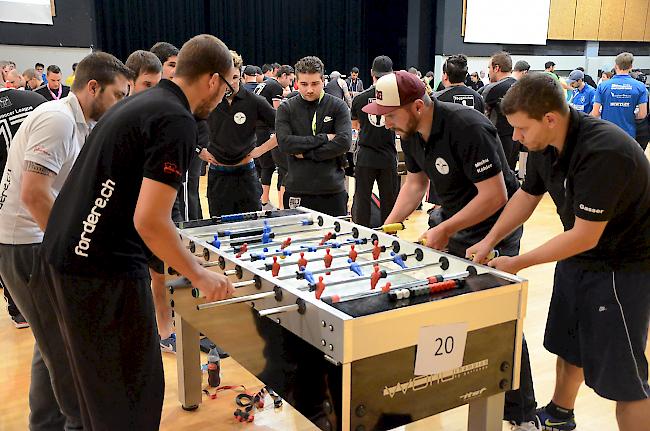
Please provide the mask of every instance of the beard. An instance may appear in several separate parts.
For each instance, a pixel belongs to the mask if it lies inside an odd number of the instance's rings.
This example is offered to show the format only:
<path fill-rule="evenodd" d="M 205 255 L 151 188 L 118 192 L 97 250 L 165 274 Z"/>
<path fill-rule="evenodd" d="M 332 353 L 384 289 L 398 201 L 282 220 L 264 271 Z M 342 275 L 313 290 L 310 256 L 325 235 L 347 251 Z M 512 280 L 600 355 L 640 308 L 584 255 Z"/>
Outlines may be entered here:
<path fill-rule="evenodd" d="M 401 139 L 408 139 L 417 132 L 418 123 L 417 118 L 415 115 L 410 114 L 406 125 L 404 129 L 396 128 L 395 127 L 391 128 L 392 131 L 399 135 Z"/>

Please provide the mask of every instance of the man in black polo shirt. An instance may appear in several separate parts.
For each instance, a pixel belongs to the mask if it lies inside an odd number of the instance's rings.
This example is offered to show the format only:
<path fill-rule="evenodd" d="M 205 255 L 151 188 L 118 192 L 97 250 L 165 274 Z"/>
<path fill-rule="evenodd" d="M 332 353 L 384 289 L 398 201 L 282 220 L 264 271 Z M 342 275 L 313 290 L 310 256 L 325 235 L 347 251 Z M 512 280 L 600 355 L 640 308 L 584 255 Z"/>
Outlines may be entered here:
<path fill-rule="evenodd" d="M 428 246 L 440 250 L 448 250 L 451 254 L 464 257 L 467 248 L 487 234 L 508 200 L 518 188 L 518 183 L 513 173 L 507 166 L 496 128 L 479 111 L 456 104 L 440 102 L 426 95 L 424 83 L 415 76 L 405 71 L 399 71 L 379 79 L 376 85 L 377 100 L 363 108 L 364 112 L 384 116 L 386 125 L 400 135 L 408 172 L 405 183 L 401 189 L 394 208 L 385 223 L 402 222 L 417 208 L 426 192 L 430 181 L 434 184 L 441 204 L 440 220 L 421 236 Z M 505 418 L 521 431 L 535 429 L 535 400 L 527 347 L 524 340 L 521 361 L 520 389 L 506 392 Z M 495 246 L 501 255 L 517 255 L 522 231 L 520 227 Z"/>
<path fill-rule="evenodd" d="M 434 97 L 441 101 L 461 104 L 465 106 L 472 107 L 480 112 L 484 112 L 484 105 L 482 97 L 474 90 L 465 85 L 465 80 L 467 76 L 467 57 L 463 54 L 450 56 L 443 65 L 443 80 L 447 79 L 450 85 L 444 89 L 434 93 Z"/>
<path fill-rule="evenodd" d="M 247 65 L 244 69 L 243 73 L 244 85 L 245 89 L 250 92 L 254 92 L 258 85 L 257 78 L 257 66 Z"/>
<path fill-rule="evenodd" d="M 197 139 L 195 115 L 204 118 L 217 106 L 229 85 L 225 79 L 232 69 L 232 57 L 225 44 L 213 36 L 199 35 L 186 42 L 180 51 L 174 81 L 162 80 L 158 86 L 127 99 L 106 113 L 90 135 L 53 207 L 42 246 L 42 254 L 46 262 L 42 270 L 51 288 L 70 360 L 86 429 L 119 429 L 158 430 L 164 390 L 164 380 L 147 265 L 149 250 L 187 277 L 210 300 L 224 299 L 234 291 L 227 278 L 203 268 L 181 243 L 170 216 L 177 192 Z"/>
<path fill-rule="evenodd" d="M 284 183 L 287 171 L 288 162 L 286 154 L 282 152 L 276 147 L 270 152 L 263 153 L 258 159 L 258 164 L 262 167 L 259 171 L 263 190 L 262 201 L 263 209 L 273 209 L 269 202 L 270 185 L 273 173 L 277 166 L 278 176 L 277 180 L 278 200 L 281 209 L 283 206 Z M 265 98 L 272 107 L 276 110 L 284 98 L 284 89 L 289 86 L 294 77 L 294 70 L 291 66 L 283 65 L 278 68 L 273 76 L 267 79 L 256 87 L 254 93 Z M 257 132 L 257 142 L 260 145 L 268 140 L 273 132 L 275 126 L 267 127 L 264 123 L 260 123 Z"/>
<path fill-rule="evenodd" d="M 268 128 L 273 128 L 275 121 L 275 111 L 264 98 L 249 92 L 240 85 L 240 69 L 242 62 L 241 56 L 233 51 L 233 73 L 227 78 L 235 91 L 226 94 L 225 98 L 208 117 L 208 124 L 210 132 L 210 143 L 203 157 L 210 163 L 207 195 L 209 204 L 210 216 L 214 217 L 228 214 L 257 211 L 261 209 L 260 199 L 262 192 L 253 159 L 277 146 L 277 141 L 273 135 L 267 141 L 256 147 L 256 125 L 261 122 Z"/>
<path fill-rule="evenodd" d="M 10 145 L 13 137 L 24 120 L 34 108 L 46 101 L 44 97 L 34 92 L 28 91 L 21 91 L 14 89 L 0 89 L 0 172 L 4 172 Z M 9 292 L 4 286 L 2 279 L 0 277 L 0 287 L 2 287 L 4 296 L 8 306 L 8 311 L 13 323 L 18 329 L 30 327 L 28 323 L 13 301 Z M 0 210 L 6 200 L 6 194 L 0 189 Z"/>
<path fill-rule="evenodd" d="M 324 92 L 324 65 L 318 57 L 303 57 L 295 66 L 300 95 L 289 99 L 278 107 L 276 122 L 276 132 L 280 149 L 288 155 L 288 173 L 285 181 L 284 208 L 292 208 L 302 206 L 334 216 L 346 215 L 348 195 L 345 189 L 345 156 L 351 145 L 351 123 L 349 110 L 345 102 Z"/>
<path fill-rule="evenodd" d="M 493 55 L 490 60 L 488 68 L 491 83 L 484 87 L 481 94 L 485 102 L 485 113 L 497 129 L 509 167 L 514 170 L 519 156 L 521 144 L 512 138 L 513 128 L 502 113 L 500 109 L 500 102 L 508 90 L 517 80 L 511 75 L 512 67 L 512 60 L 509 54 L 505 52 L 500 52 Z"/>
<path fill-rule="evenodd" d="M 573 430 L 576 426 L 573 411 L 578 390 L 583 381 L 602 397 L 616 401 L 616 414 L 620 430 L 647 430 L 650 423 L 650 388 L 648 384 L 648 362 L 644 354 L 650 321 L 650 166 L 642 150 L 630 136 L 613 124 L 581 114 L 568 106 L 559 83 L 548 74 L 533 73 L 521 79 L 504 97 L 500 107 L 514 128 L 514 137 L 528 148 L 527 175 L 522 187 L 513 197 L 486 238 L 468 250 L 467 255 L 474 253 L 476 261 L 483 261 L 493 244 L 526 221 L 548 191 L 554 202 L 565 231 L 539 247 L 516 257 L 500 257 L 491 261 L 490 266 L 511 273 L 542 263 L 557 262 L 544 343 L 547 350 L 558 355 L 556 386 L 551 403 L 537 412 L 544 429 Z"/>
<path fill-rule="evenodd" d="M 380 199 L 380 224 L 384 221 L 393 209 L 399 186 L 399 179 L 397 173 L 397 153 L 395 143 L 395 133 L 385 128 L 383 116 L 363 113 L 362 108 L 375 100 L 375 88 L 374 83 L 383 76 L 392 72 L 392 60 L 386 56 L 379 56 L 374 59 L 371 70 L 371 75 L 373 79 L 373 86 L 358 94 L 353 101 L 351 110 L 352 124 L 353 129 L 359 130 L 358 149 L 354 171 L 355 185 L 352 212 L 354 222 L 366 226 L 370 226 L 371 198 L 373 185 L 376 180 L 378 186 Z"/>
<path fill-rule="evenodd" d="M 54 64 L 47 67 L 47 83 L 34 90 L 37 93 L 44 97 L 47 101 L 58 100 L 67 96 L 70 91 L 70 87 L 66 86 L 61 83 L 62 75 L 60 68 Z"/>

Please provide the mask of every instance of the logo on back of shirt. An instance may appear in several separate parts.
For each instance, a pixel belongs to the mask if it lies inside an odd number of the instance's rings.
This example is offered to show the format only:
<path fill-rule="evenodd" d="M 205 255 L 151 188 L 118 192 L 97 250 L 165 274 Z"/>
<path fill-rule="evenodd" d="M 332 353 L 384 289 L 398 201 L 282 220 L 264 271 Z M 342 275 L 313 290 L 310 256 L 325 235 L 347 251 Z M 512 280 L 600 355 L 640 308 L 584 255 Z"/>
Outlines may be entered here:
<path fill-rule="evenodd" d="M 381 128 L 385 127 L 385 120 L 383 116 L 379 115 L 367 114 L 368 118 L 370 124 L 376 127 Z M 374 98 L 369 98 L 368 101 L 369 104 L 377 100 Z"/>
<path fill-rule="evenodd" d="M 449 173 L 450 169 L 448 164 L 444 159 L 439 157 L 440 158 L 437 158 L 435 162 L 435 166 L 439 173 L 443 175 L 447 175 Z"/>
<path fill-rule="evenodd" d="M 238 113 L 234 114 L 234 122 L 239 125 L 243 125 L 246 121 L 246 115 L 242 112 L 236 112 Z"/>
<path fill-rule="evenodd" d="M 11 106 L 12 104 L 10 99 L 6 96 L 2 97 L 0 97 L 0 108 L 7 108 Z"/>
<path fill-rule="evenodd" d="M 94 204 L 86 219 L 82 221 L 82 230 L 78 244 L 75 248 L 75 254 L 82 257 L 88 257 L 88 251 L 90 248 L 92 239 L 90 236 L 96 229 L 102 215 L 99 210 L 106 208 L 114 191 L 116 183 L 108 178 L 104 183 L 101 184 L 100 196 L 95 199 Z"/>
<path fill-rule="evenodd" d="M 8 197 L 7 192 L 11 184 L 11 169 L 7 169 L 7 172 L 6 179 L 3 185 L 2 184 L 2 189 L 0 195 L 0 210 L 2 209 L 7 198 Z"/>
<path fill-rule="evenodd" d="M 260 94 L 267 84 L 265 83 L 259 83 L 255 89 L 254 89 L 253 93 L 257 95 L 261 95 Z"/>
<path fill-rule="evenodd" d="M 470 95 L 454 95 L 453 98 L 454 103 L 455 103 L 474 108 L 474 96 Z"/>

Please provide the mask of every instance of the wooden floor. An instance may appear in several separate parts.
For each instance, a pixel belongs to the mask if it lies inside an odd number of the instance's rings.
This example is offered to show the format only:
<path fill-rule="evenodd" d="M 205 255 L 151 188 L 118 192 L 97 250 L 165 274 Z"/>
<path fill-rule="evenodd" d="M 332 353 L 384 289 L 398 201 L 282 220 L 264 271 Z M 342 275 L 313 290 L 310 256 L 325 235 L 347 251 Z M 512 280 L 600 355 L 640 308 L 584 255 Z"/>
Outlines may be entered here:
<path fill-rule="evenodd" d="M 286 431 L 315 429 L 312 425 L 287 404 L 279 411 L 273 411 L 272 404 L 267 403 L 267 409 L 257 415 L 253 424 L 242 425 L 234 421 L 232 414 L 235 409 L 234 392 L 224 392 L 216 400 L 206 399 L 199 409 L 193 412 L 183 411 L 177 401 L 177 378 L 175 355 L 163 354 L 166 382 L 166 387 L 161 429 L 166 431 L 233 430 L 271 430 Z M 29 329 L 15 330 L 4 308 L 0 312 L 0 340 L 4 340 L 4 347 L 0 349 L 0 431 L 26 430 L 28 421 L 28 395 L 33 338 Z M 551 291 L 554 264 L 547 264 L 522 271 L 520 275 L 530 280 L 528 310 L 525 325 L 525 332 L 528 342 L 538 404 L 547 404 L 553 391 L 554 380 L 555 357 L 542 347 L 544 329 Z M 600 398 L 590 389 L 583 386 L 577 401 L 576 416 L 579 431 L 608 431 L 617 429 L 614 412 L 614 403 Z M 546 196 L 535 214 L 526 225 L 522 243 L 522 251 L 527 251 L 539 245 L 562 230 L 552 201 Z M 458 431 L 466 429 L 467 407 L 462 407 L 402 428 L 411 431 Z M 223 385 L 244 385 L 250 389 L 258 389 L 261 383 L 230 358 L 223 361 Z M 407 228 L 400 236 L 410 240 L 416 239 L 426 227 L 427 213 L 420 211 L 412 215 L 407 223 Z M 276 196 L 272 196 L 272 202 L 277 202 Z M 650 345 L 646 352 L 650 358 Z"/>

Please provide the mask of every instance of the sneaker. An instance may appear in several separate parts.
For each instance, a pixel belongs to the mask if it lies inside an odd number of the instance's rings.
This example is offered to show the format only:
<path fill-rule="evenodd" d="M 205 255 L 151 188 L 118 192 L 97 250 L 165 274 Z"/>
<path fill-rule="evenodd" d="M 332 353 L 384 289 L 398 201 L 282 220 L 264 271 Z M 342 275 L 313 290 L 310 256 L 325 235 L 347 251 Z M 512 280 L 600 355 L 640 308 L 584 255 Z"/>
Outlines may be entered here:
<path fill-rule="evenodd" d="M 228 358 L 229 356 L 230 355 L 214 343 L 209 339 L 210 338 L 205 337 L 200 339 L 200 350 L 205 353 L 209 353 L 211 349 L 216 348 L 219 355 L 221 359 Z"/>
<path fill-rule="evenodd" d="M 540 429 L 547 431 L 571 431 L 576 428 L 576 424 L 575 419 L 573 416 L 567 419 L 558 419 L 552 416 L 546 411 L 545 406 L 536 410 L 537 418 L 540 424 Z"/>
<path fill-rule="evenodd" d="M 160 345 L 162 353 L 163 352 L 175 354 L 176 352 L 176 337 L 175 333 L 172 333 L 169 337 L 163 340 L 160 340 Z"/>
<path fill-rule="evenodd" d="M 274 211 L 278 209 L 279 208 L 275 207 L 270 201 L 262 205 L 262 210 L 265 211 Z"/>
<path fill-rule="evenodd" d="M 18 329 L 27 328 L 30 326 L 22 314 L 18 314 L 12 317 L 12 322 L 13 320 L 14 326 Z"/>
<path fill-rule="evenodd" d="M 511 431 L 538 431 L 542 428 L 539 427 L 539 423 L 536 417 L 536 421 L 523 422 L 519 424 L 513 423 L 515 422 L 510 422 Z"/>

